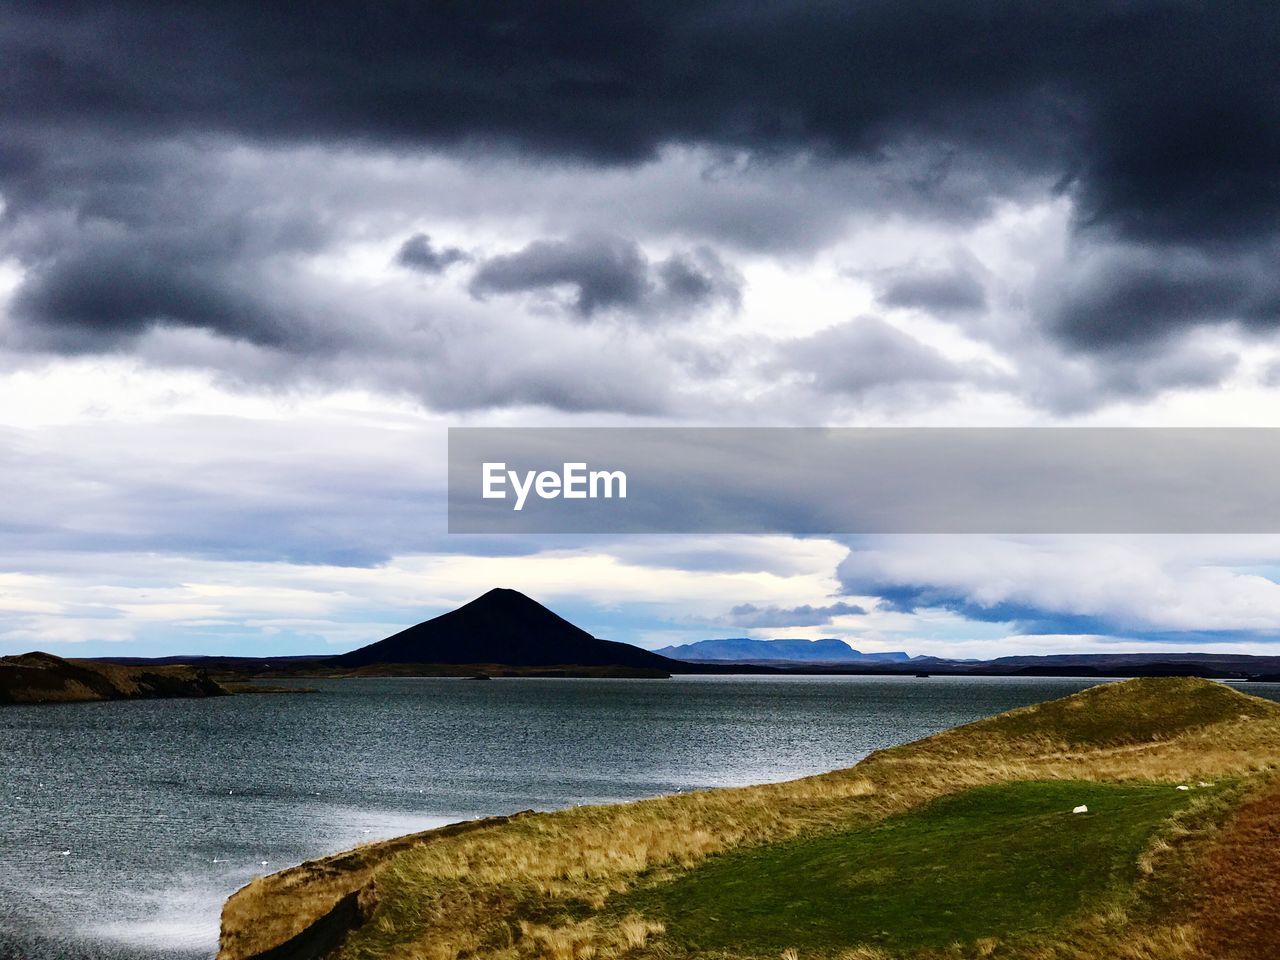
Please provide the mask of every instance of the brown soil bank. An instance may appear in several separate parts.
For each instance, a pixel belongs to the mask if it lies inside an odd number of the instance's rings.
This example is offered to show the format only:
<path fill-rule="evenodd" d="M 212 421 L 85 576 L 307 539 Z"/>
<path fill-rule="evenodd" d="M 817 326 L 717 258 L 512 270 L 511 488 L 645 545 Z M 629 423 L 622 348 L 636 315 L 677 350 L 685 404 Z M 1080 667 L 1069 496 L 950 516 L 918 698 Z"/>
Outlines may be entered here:
<path fill-rule="evenodd" d="M 1277 960 L 1280 956 L 1280 781 L 1242 804 L 1239 810 L 1212 843 L 1198 865 L 1196 923 L 1203 932 L 1203 942 L 1210 955 L 1225 960 Z"/>
<path fill-rule="evenodd" d="M 1273 842 L 1277 806 L 1264 803 L 1280 758 L 1280 706 L 1203 679 L 1142 679 L 1109 684 L 873 754 L 852 768 L 786 783 L 699 792 L 632 803 L 499 819 L 374 845 L 253 881 L 224 906 L 220 960 L 313 960 L 320 957 L 364 960 L 718 960 L 779 955 L 745 947 L 705 952 L 645 905 L 645 892 L 708 875 L 702 868 L 731 856 L 777 868 L 797 851 L 832 847 L 863 828 L 890 828 L 947 797 L 963 798 L 997 785 L 1076 782 L 1146 785 L 1186 800 L 1171 819 L 1157 823 L 1140 855 L 1119 866 L 1105 897 L 1086 902 L 1052 927 L 1003 932 L 939 946 L 886 948 L 883 943 L 839 942 L 797 956 L 841 960 L 1022 958 L 1026 960 L 1199 960 L 1271 956 L 1254 948 L 1253 933 L 1275 909 L 1276 859 L 1261 867 L 1257 846 Z M 1221 906 L 1254 897 L 1223 876 L 1237 873 L 1265 901 L 1252 916 L 1232 919 Z M 927 852 L 944 874 L 956 868 L 942 839 Z M 816 895 L 838 916 L 845 903 L 837 885 Z M 1000 858 L 1001 823 L 993 817 L 994 857 Z M 745 898 L 728 909 L 751 910 L 758 899 Z"/>
<path fill-rule="evenodd" d="M 34 704 L 173 697 L 201 697 L 226 695 L 230 692 L 211 679 L 205 670 L 187 666 L 162 666 L 132 667 L 91 661 L 69 660 L 45 653 L 33 652 L 24 655 L 0 658 L 0 704 Z"/>

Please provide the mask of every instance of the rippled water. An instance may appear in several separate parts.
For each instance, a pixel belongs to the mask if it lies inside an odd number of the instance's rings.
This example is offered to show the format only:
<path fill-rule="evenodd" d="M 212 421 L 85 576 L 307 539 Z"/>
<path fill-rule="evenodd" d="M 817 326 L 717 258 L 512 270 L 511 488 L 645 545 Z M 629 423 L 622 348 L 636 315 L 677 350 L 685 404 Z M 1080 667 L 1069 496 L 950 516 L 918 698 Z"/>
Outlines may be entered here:
<path fill-rule="evenodd" d="M 1073 692 L 1092 681 L 1018 678 L 717 677 L 667 680 L 353 680 L 320 682 L 314 694 L 0 708 L 0 957 L 30 960 L 119 960 L 213 956 L 222 900 L 252 876 L 365 841 L 481 815 L 637 798 L 684 789 L 787 779 L 852 764 L 870 751 L 1001 711 Z"/>

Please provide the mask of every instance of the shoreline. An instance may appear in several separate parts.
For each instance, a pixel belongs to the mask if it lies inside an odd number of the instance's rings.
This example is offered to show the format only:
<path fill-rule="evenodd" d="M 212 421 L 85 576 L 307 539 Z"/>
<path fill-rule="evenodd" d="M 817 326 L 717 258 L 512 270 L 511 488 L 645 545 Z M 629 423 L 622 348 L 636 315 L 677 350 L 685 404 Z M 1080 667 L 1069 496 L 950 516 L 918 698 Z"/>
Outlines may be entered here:
<path fill-rule="evenodd" d="M 402 898 L 418 896 L 406 878 L 450 856 L 494 858 L 495 907 L 420 935 L 465 937 L 466 922 L 483 927 L 522 909 L 504 884 L 547 884 L 550 905 L 569 892 L 556 892 L 565 881 L 543 879 L 565 856 L 611 865 L 639 843 L 645 851 L 640 875 L 625 869 L 605 889 L 630 889 L 638 876 L 682 876 L 678 863 L 695 864 L 718 852 L 790 843 L 800 834 L 854 818 L 869 825 L 976 786 L 1031 779 L 1136 782 L 1140 777 L 1174 783 L 1194 771 L 1220 780 L 1226 772 L 1253 771 L 1260 757 L 1280 762 L 1280 708 L 1221 684 L 1199 680 L 1132 680 L 1096 686 L 1067 698 L 1013 711 L 872 754 L 853 766 L 782 783 L 704 790 L 600 807 L 585 807 L 493 821 L 480 839 L 475 826 L 450 832 L 431 831 L 344 852 L 256 879 L 231 896 L 224 905 L 219 960 L 275 960 L 287 956 L 320 957 L 326 954 L 297 952 L 307 942 L 294 940 L 320 922 L 326 952 L 348 937 L 378 940 L 380 925 L 371 918 L 402 915 Z M 1126 698 L 1140 697 L 1145 715 L 1159 715 L 1161 722 L 1145 740 L 1143 731 L 1110 733 L 1121 740 L 1088 740 L 1096 734 L 1071 730 L 1079 721 L 1062 712 L 1064 702 L 1100 702 L 1124 713 Z M 1229 710 L 1206 724 L 1181 715 L 1187 701 L 1227 701 Z M 1074 750 L 1043 750 L 1043 738 L 1058 735 L 1067 746 L 1074 735 L 1086 736 Z M 1231 713 L 1241 705 L 1265 721 L 1249 727 Z M 516 860 L 527 865 L 504 881 L 504 860 Z M 600 919 L 595 934 L 608 940 L 607 921 Z M 448 886 L 447 873 L 423 890 Z M 291 942 L 290 953 L 273 952 Z M 394 875 L 383 869 L 394 862 Z"/>

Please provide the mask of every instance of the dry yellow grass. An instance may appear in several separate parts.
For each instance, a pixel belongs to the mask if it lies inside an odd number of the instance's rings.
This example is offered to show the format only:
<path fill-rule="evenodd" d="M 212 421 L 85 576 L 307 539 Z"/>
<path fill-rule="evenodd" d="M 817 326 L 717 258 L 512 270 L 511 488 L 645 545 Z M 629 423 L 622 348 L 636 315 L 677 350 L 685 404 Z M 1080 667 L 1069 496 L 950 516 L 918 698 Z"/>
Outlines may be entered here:
<path fill-rule="evenodd" d="M 377 871 L 398 853 L 419 844 L 497 826 L 511 821 L 511 817 L 496 817 L 485 820 L 467 822 L 363 845 L 334 855 L 307 862 L 253 880 L 229 899 L 223 910 L 219 958 L 245 958 L 286 941 L 332 908 L 342 897 L 365 886 Z"/>
<path fill-rule="evenodd" d="M 1280 708 L 1204 680 L 1129 681 L 1070 697 L 1051 707 L 1026 709 L 875 754 L 849 769 L 779 784 L 691 793 L 614 806 L 580 808 L 523 818 L 488 829 L 380 850 L 373 848 L 358 869 L 317 884 L 300 875 L 297 882 L 257 881 L 228 901 L 220 960 L 241 960 L 288 937 L 283 915 L 300 929 L 344 892 L 375 881 L 378 904 L 371 921 L 353 933 L 339 955 L 345 960 L 599 960 L 683 956 L 647 918 L 594 912 L 642 878 L 648 881 L 690 868 L 708 856 L 747 845 L 780 842 L 814 831 L 877 821 L 957 790 L 1015 780 L 1085 779 L 1181 782 L 1247 777 L 1280 764 Z M 1081 960 L 1111 956 L 1139 960 L 1191 960 L 1199 949 L 1193 928 L 1176 926 L 1136 929 L 1122 917 L 1084 931 L 1084 940 L 1062 942 L 1035 953 L 1011 954 L 998 941 L 954 946 L 944 957 L 1013 956 Z M 1139 739 L 1099 727 L 1089 709 L 1137 701 L 1144 716 L 1163 712 L 1175 719 L 1176 734 Z M 1158 872 L 1163 850 L 1153 848 L 1143 857 L 1147 873 Z M 852 948 L 841 955 L 849 960 L 882 956 L 869 948 Z"/>

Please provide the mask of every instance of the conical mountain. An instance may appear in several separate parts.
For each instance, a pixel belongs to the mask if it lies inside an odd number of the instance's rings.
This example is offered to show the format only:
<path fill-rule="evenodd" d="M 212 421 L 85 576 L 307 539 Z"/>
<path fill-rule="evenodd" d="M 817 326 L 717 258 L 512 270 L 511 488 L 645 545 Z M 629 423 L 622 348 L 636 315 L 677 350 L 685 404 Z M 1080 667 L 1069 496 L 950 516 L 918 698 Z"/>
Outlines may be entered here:
<path fill-rule="evenodd" d="M 618 666 L 680 672 L 688 666 L 628 644 L 596 638 L 515 589 L 496 588 L 454 610 L 408 628 L 385 639 L 333 659 L 342 666 L 359 667 L 375 664 L 496 664 L 527 667 L 538 666 Z"/>

